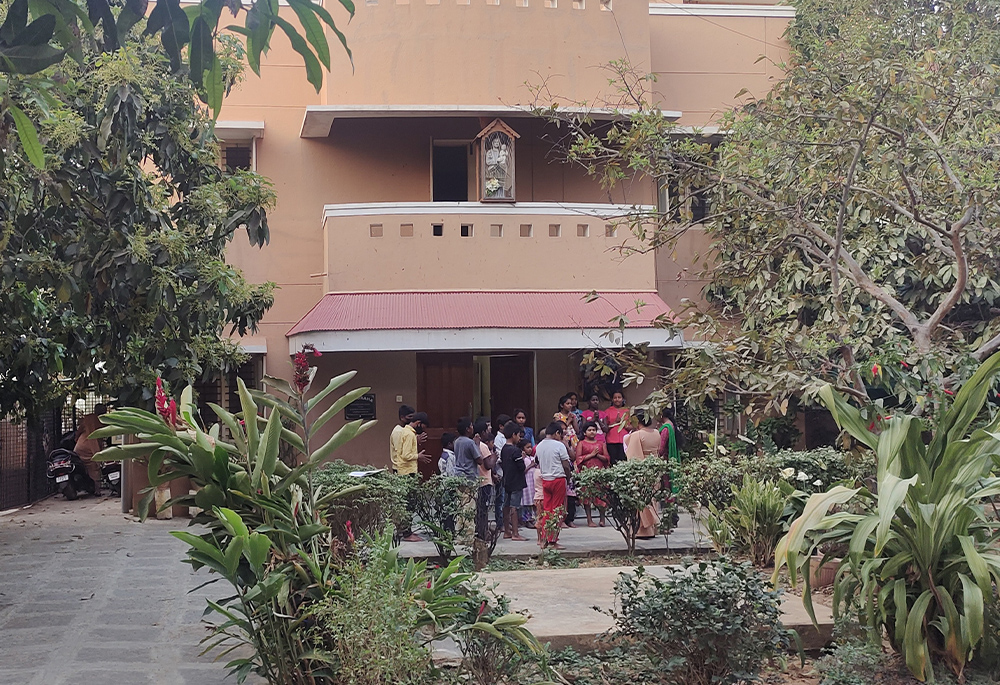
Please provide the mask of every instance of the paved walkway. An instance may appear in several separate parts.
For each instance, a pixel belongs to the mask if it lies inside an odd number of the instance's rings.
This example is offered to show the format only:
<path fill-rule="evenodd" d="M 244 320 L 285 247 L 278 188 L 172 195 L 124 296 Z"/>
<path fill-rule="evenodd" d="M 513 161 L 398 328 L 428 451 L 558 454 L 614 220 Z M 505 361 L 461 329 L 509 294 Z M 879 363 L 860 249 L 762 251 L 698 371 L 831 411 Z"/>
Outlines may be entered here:
<path fill-rule="evenodd" d="M 218 597 L 222 589 L 218 583 L 188 595 L 190 589 L 209 579 L 207 572 L 193 573 L 188 565 L 181 563 L 186 546 L 167 532 L 186 526 L 188 520 L 136 522 L 119 513 L 119 501 L 83 499 L 70 503 L 58 496 L 0 518 L 0 685 L 218 685 L 224 682 L 225 668 L 208 657 L 199 657 L 199 640 L 206 634 L 200 624 L 206 596 Z"/>
<path fill-rule="evenodd" d="M 606 527 L 588 528 L 582 512 L 576 521 L 577 528 L 569 528 L 561 531 L 559 541 L 565 548 L 563 555 L 568 557 L 593 555 L 603 553 L 626 554 L 627 547 L 621 535 L 609 522 Z M 666 540 L 662 535 L 649 540 L 637 540 L 636 550 L 638 554 L 649 553 L 661 553 L 667 551 L 685 552 L 700 549 L 710 550 L 712 545 L 688 512 L 681 512 L 677 527 Z M 536 531 L 531 528 L 519 528 L 520 534 L 529 540 L 523 543 L 500 539 L 493 556 L 523 557 L 538 556 L 539 550 L 536 541 Z M 402 555 L 416 557 L 435 557 L 437 553 L 432 542 L 404 543 L 400 547 Z M 426 532 L 418 531 L 422 536 L 427 537 Z"/>

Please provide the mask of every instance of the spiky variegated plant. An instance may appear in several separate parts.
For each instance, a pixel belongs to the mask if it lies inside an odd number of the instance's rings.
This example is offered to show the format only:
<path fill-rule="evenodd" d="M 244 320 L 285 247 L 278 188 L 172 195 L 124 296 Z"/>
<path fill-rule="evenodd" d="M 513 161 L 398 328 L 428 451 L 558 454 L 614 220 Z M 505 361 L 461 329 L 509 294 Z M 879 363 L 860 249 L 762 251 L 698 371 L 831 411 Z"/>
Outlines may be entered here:
<path fill-rule="evenodd" d="M 804 604 L 812 617 L 809 558 L 828 543 L 846 546 L 849 551 L 837 570 L 834 591 L 835 614 L 857 604 L 871 640 L 879 645 L 884 637 L 904 656 L 909 670 L 919 680 L 933 681 L 933 661 L 943 661 L 958 677 L 982 643 L 988 604 L 998 601 L 994 584 L 1000 585 L 1000 526 L 990 500 L 1000 494 L 1000 479 L 993 474 L 1000 459 L 1000 413 L 984 427 L 970 432 L 971 425 L 980 417 L 993 380 L 1000 370 L 1000 353 L 988 359 L 957 394 L 951 407 L 944 411 L 927 444 L 920 419 L 902 414 L 881 420 L 879 432 L 829 386 L 820 391 L 822 399 L 842 429 L 877 453 L 877 493 L 838 486 L 810 497 L 801 516 L 794 521 L 776 550 L 775 579 L 786 564 L 793 584 L 800 573 L 805 580 Z"/>
<path fill-rule="evenodd" d="M 144 519 L 157 486 L 187 476 L 198 490 L 165 503 L 161 508 L 177 504 L 200 507 L 201 511 L 193 520 L 209 528 L 204 535 L 178 530 L 171 534 L 190 545 L 188 560 L 195 569 L 206 567 L 222 575 L 236 588 L 236 596 L 220 603 L 209 601 L 210 607 L 224 618 L 206 651 L 220 645 L 250 643 L 255 656 L 235 659 L 228 664 L 241 681 L 252 671 L 275 683 L 304 683 L 324 665 L 321 655 L 309 654 L 296 632 L 303 607 L 322 596 L 336 572 L 335 538 L 321 516 L 323 507 L 337 497 L 360 488 L 326 493 L 312 487 L 309 474 L 340 446 L 370 427 L 374 422 L 347 422 L 316 450 L 310 445 L 318 430 L 368 388 L 353 389 L 319 412 L 321 402 L 356 375 L 352 372 L 333 378 L 325 388 L 307 400 L 312 371 L 294 385 L 269 377 L 267 383 L 287 395 L 287 401 L 247 389 L 242 380 L 237 380 L 242 411 L 235 415 L 214 404 L 210 405 L 221 420 L 206 432 L 199 424 L 191 386 L 183 391 L 178 411 L 171 411 L 166 401 L 156 403 L 169 408 L 159 414 L 125 407 L 101 417 L 107 426 L 94 433 L 92 437 L 133 436 L 139 443 L 112 447 L 96 455 L 99 460 L 146 460 L 150 485 L 137 510 Z M 302 455 L 299 466 L 289 467 L 278 459 L 280 441 L 286 442 Z M 272 409 L 268 418 L 258 415 L 262 404 Z M 282 427 L 283 418 L 294 424 L 298 432 Z M 222 439 L 223 427 L 228 431 L 229 441 Z"/>

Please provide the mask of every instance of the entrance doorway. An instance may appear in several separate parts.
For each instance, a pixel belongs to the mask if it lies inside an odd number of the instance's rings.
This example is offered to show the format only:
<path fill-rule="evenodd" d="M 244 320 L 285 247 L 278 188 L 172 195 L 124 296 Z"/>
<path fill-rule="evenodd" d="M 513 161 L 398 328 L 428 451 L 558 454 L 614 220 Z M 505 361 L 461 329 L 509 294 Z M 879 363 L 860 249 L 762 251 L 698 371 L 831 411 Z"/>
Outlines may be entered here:
<path fill-rule="evenodd" d="M 437 202 L 467 202 L 469 197 L 469 145 L 465 143 L 434 144 L 432 148 L 432 201 Z"/>
<path fill-rule="evenodd" d="M 436 472 L 437 457 L 440 453 L 440 438 L 444 432 L 454 432 L 457 420 L 465 415 L 473 419 L 485 415 L 492 420 L 500 413 L 510 413 L 517 408 L 526 410 L 531 426 L 534 416 L 534 353 L 512 353 L 478 354 L 460 353 L 417 353 L 417 408 L 429 415 L 427 452 L 433 456 L 432 463 L 420 465 L 420 471 L 426 478 Z"/>

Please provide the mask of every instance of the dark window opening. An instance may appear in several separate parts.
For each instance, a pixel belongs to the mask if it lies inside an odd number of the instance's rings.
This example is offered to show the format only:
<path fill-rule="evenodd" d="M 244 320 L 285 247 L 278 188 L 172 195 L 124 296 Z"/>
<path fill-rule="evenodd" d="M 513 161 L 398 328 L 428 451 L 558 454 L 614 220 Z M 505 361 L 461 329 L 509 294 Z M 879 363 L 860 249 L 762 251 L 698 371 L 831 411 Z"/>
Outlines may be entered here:
<path fill-rule="evenodd" d="M 432 167 L 433 171 L 433 202 L 468 202 L 468 153 L 466 145 L 439 146 L 435 145 L 433 149 Z"/>
<path fill-rule="evenodd" d="M 438 237 L 443 236 L 443 224 L 432 224 L 432 232 L 433 236 Z"/>
<path fill-rule="evenodd" d="M 470 224 L 462 224 L 460 229 L 461 237 L 469 238 L 473 236 L 473 226 Z"/>
<path fill-rule="evenodd" d="M 252 170 L 252 145 L 247 145 L 225 144 L 222 149 L 222 166 L 231 170 Z"/>

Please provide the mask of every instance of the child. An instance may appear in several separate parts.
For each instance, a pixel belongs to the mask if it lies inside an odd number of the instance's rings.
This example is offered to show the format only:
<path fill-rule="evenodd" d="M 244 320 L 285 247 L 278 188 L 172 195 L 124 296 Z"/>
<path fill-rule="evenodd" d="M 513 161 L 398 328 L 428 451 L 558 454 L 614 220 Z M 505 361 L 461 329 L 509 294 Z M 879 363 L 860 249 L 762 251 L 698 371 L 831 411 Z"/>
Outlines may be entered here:
<path fill-rule="evenodd" d="M 531 471 L 534 488 L 534 494 L 533 501 L 535 509 L 535 524 L 537 543 L 540 547 L 544 547 L 545 543 L 545 533 L 542 523 L 544 519 L 543 514 L 543 501 L 544 497 L 543 490 L 543 483 L 541 471 L 536 462 Z"/>
<path fill-rule="evenodd" d="M 523 492 L 526 488 L 526 478 L 523 449 L 531 444 L 523 437 L 515 443 L 514 438 L 516 424 L 510 422 L 503 432 L 508 433 L 505 437 L 512 441 L 506 443 L 501 452 L 501 457 L 504 475 L 503 486 L 505 493 L 503 513 L 504 531 L 504 538 L 516 541 L 527 541 L 518 533 L 518 521 Z"/>
<path fill-rule="evenodd" d="M 442 447 L 442 454 L 438 462 L 438 468 L 441 475 L 446 476 L 451 476 L 455 475 L 453 468 L 455 459 L 454 446 L 456 435 L 449 432 L 444 432 L 441 439 Z"/>

